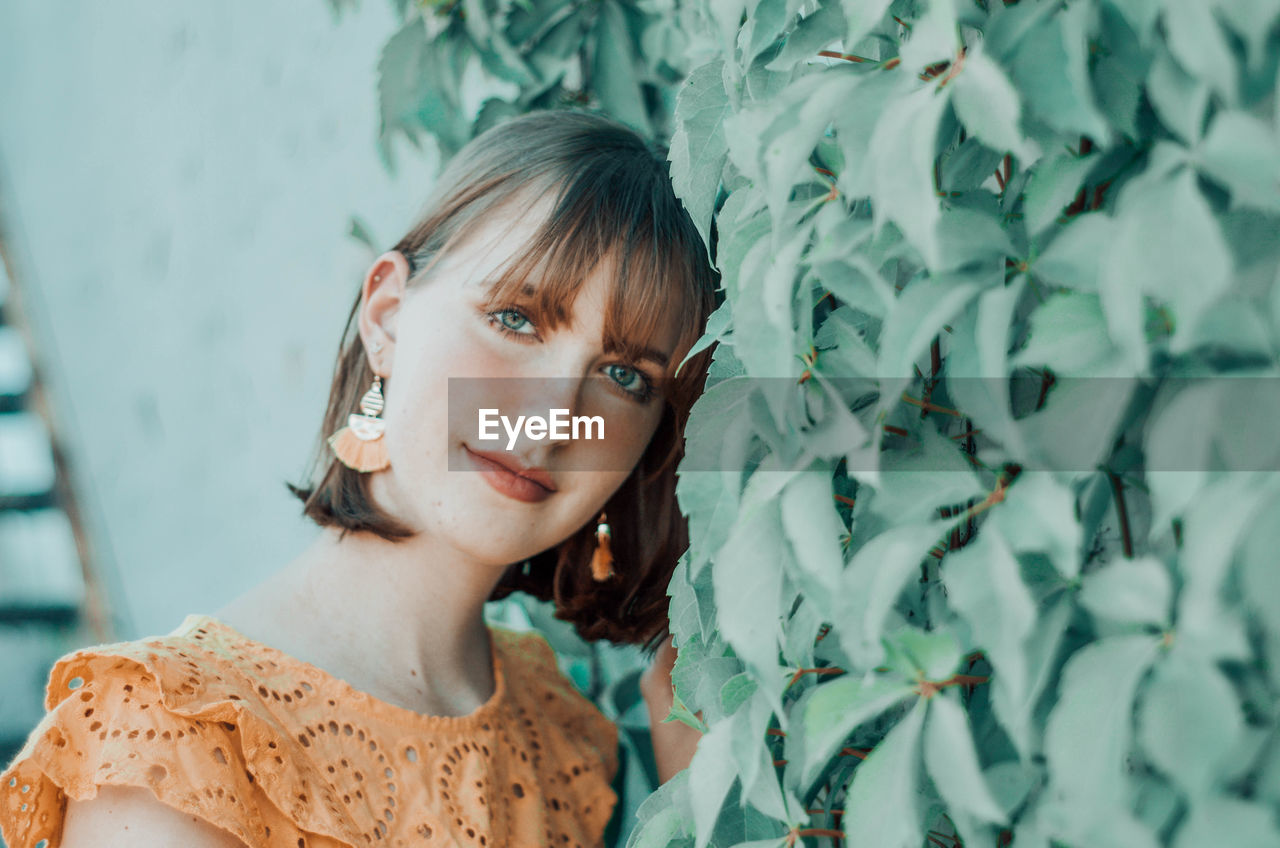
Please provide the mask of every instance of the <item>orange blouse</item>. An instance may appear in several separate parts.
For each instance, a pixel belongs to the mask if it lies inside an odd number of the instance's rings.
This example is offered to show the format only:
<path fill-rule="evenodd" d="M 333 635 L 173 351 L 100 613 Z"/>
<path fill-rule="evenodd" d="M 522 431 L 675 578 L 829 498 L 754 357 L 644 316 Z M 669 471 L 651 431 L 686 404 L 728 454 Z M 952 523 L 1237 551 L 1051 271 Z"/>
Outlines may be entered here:
<path fill-rule="evenodd" d="M 226 829 L 252 848 L 390 845 L 584 848 L 599 845 L 618 798 L 610 785 L 618 768 L 616 726 L 559 671 L 552 648 L 542 635 L 489 624 L 496 692 L 473 713 L 457 717 L 424 715 L 377 699 L 323 670 L 248 638 L 208 615 L 190 615 L 167 636 L 96 646 L 67 654 L 53 665 L 46 698 L 47 713 L 0 778 L 0 835 L 9 848 L 58 848 L 68 797 L 87 801 L 105 784 L 149 787 L 160 801 Z"/>

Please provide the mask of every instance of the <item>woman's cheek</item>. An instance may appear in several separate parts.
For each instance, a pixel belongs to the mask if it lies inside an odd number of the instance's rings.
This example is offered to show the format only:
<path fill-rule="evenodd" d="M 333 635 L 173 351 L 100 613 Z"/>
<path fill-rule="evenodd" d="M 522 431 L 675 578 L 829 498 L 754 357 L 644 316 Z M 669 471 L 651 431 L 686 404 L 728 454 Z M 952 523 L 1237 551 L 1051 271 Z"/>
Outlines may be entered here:
<path fill-rule="evenodd" d="M 620 411 L 616 409 L 603 413 L 605 437 L 602 441 L 584 442 L 584 446 L 592 458 L 587 467 L 608 472 L 628 474 L 645 450 L 656 426 L 651 420 L 651 416 L 642 416 L 633 410 L 624 409 Z"/>

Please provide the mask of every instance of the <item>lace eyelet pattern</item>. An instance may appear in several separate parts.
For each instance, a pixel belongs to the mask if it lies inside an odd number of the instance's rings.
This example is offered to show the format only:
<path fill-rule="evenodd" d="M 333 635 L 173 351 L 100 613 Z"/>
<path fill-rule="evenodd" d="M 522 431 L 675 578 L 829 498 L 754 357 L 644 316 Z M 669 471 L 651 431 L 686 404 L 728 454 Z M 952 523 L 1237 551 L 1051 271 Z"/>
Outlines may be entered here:
<path fill-rule="evenodd" d="M 288 848 L 387 844 L 395 846 L 558 846 L 576 848 L 599 845 L 617 798 L 610 785 L 617 770 L 617 728 L 559 672 L 552 649 L 541 635 L 490 625 L 496 687 L 492 698 L 465 716 L 428 716 L 382 701 L 311 665 L 246 637 L 211 616 L 191 615 L 167 636 L 97 646 L 70 653 L 54 663 L 46 696 L 46 714 L 0 779 L 0 834 L 9 848 L 57 848 L 68 798 L 91 799 L 101 784 L 149 787 L 160 801 L 220 826 L 249 845 Z"/>

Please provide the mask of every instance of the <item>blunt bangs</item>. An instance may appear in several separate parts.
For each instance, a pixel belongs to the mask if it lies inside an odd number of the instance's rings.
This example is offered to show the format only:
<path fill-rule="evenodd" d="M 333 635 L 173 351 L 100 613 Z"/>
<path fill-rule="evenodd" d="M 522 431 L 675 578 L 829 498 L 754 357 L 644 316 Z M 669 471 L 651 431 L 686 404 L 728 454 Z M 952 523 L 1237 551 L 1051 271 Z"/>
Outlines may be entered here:
<path fill-rule="evenodd" d="M 701 334 L 699 280 L 688 259 L 701 246 L 680 244 L 678 235 L 659 225 L 677 210 L 654 208 L 666 198 L 658 190 L 619 173 L 616 163 L 602 157 L 591 162 L 573 180 L 563 185 L 553 209 L 525 250 L 515 256 L 490 285 L 487 307 L 520 306 L 538 327 L 553 331 L 572 319 L 573 305 L 587 277 L 602 265 L 612 271 L 612 283 L 604 312 L 604 350 L 637 362 L 659 346 L 658 339 L 674 317 L 677 341 L 671 358 L 662 365 L 665 383 L 673 381 L 677 366 Z"/>

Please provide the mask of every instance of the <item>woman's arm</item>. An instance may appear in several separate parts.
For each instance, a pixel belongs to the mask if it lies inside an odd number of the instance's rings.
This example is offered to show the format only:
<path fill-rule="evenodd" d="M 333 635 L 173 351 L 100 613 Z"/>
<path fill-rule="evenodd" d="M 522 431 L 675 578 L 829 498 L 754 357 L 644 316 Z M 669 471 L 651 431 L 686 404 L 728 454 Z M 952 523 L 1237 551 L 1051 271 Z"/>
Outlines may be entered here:
<path fill-rule="evenodd" d="M 689 765 L 702 733 L 680 721 L 662 722 L 673 706 L 674 701 L 671 670 L 678 654 L 672 639 L 668 639 L 656 654 L 651 664 L 642 676 L 640 684 L 641 691 L 646 703 L 650 720 L 651 736 L 660 785 Z"/>

